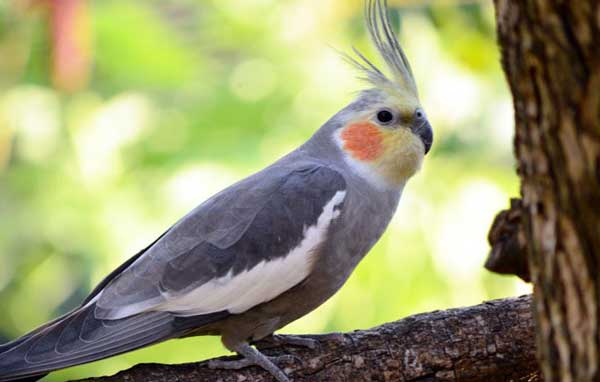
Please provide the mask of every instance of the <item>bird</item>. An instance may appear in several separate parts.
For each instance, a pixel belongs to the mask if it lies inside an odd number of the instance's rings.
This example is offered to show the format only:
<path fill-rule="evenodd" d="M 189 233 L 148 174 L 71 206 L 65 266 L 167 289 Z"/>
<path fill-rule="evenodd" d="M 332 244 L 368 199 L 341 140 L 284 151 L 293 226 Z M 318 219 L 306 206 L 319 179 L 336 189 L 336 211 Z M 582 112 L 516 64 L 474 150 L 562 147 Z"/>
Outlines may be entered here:
<path fill-rule="evenodd" d="M 433 143 L 433 130 L 421 105 L 413 72 L 393 30 L 387 0 L 365 0 L 364 7 L 366 29 L 388 70 L 381 70 L 356 49 L 344 56 L 360 73 L 367 86 L 350 102 L 325 123 L 303 144 L 267 167 L 230 186 L 206 200 L 178 221 L 146 248 L 132 257 L 103 279 L 77 308 L 15 340 L 0 346 L 0 382 L 35 381 L 53 371 L 113 356 L 171 339 L 201 335 L 219 335 L 225 348 L 243 357 L 233 361 L 215 360 L 208 365 L 213 368 L 237 369 L 253 365 L 260 366 L 280 382 L 290 382 L 289 376 L 277 366 L 277 359 L 270 359 L 253 346 L 253 342 L 270 337 L 279 329 L 316 309 L 340 289 L 360 262 L 382 235 L 394 214 L 407 181 L 419 170 Z M 296 343 L 311 346 L 309 340 L 297 336 Z"/>

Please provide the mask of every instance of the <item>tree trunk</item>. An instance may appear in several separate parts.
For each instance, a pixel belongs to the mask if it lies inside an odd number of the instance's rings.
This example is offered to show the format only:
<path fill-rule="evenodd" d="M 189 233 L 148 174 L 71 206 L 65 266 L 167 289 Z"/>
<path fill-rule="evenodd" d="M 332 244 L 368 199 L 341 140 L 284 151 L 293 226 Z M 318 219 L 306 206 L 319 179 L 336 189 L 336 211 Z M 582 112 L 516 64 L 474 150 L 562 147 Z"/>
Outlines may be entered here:
<path fill-rule="evenodd" d="M 517 298 L 491 301 L 476 306 L 416 315 L 371 329 L 342 334 L 315 336 L 305 336 L 318 340 L 320 345 L 316 350 L 311 350 L 287 346 L 264 350 L 267 355 L 292 355 L 291 360 L 279 364 L 295 381 L 360 382 L 368 381 L 473 382 L 539 381 L 539 373 L 535 356 L 535 344 L 530 295 Z M 264 382 L 273 380 L 269 374 L 257 367 L 248 368 L 238 371 L 209 369 L 206 362 L 178 365 L 141 364 L 114 376 L 84 380 L 91 382 L 194 382 L 198 381 L 215 382 Z"/>
<path fill-rule="evenodd" d="M 522 225 L 531 278 L 533 283 L 539 357 L 545 381 L 585 381 L 600 380 L 599 286 L 600 282 L 600 6 L 598 1 L 584 0 L 495 0 L 499 40 L 502 52 L 502 61 L 514 99 L 516 126 L 515 149 L 522 186 Z"/>

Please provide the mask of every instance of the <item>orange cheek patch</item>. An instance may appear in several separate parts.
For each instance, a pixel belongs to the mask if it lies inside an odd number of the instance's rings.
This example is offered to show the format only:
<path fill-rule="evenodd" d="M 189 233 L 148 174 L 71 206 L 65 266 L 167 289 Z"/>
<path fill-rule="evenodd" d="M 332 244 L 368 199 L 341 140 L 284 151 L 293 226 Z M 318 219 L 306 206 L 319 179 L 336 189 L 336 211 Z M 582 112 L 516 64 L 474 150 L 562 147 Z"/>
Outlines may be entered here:
<path fill-rule="evenodd" d="M 369 122 L 359 122 L 350 125 L 343 130 L 341 134 L 341 137 L 344 143 L 344 149 L 348 151 L 356 159 L 364 161 L 371 161 L 377 159 L 382 153 L 384 149 L 383 142 L 383 138 L 382 134 L 378 128 Z"/>

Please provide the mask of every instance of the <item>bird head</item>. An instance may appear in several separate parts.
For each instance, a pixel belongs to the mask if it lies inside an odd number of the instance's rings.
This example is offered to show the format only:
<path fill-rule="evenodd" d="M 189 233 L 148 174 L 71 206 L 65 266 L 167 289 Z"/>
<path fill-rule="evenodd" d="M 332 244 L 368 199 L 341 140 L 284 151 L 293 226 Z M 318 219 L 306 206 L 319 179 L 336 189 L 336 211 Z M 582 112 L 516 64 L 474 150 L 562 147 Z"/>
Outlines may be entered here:
<path fill-rule="evenodd" d="M 349 163 L 364 176 L 380 184 L 394 186 L 403 185 L 420 167 L 425 154 L 430 150 L 433 140 L 433 132 L 419 100 L 416 84 L 408 61 L 392 29 L 386 0 L 366 0 L 365 15 L 367 27 L 376 48 L 387 65 L 390 75 L 386 75 L 354 48 L 357 58 L 346 55 L 346 59 L 361 71 L 370 88 L 361 92 L 359 98 L 341 113 L 342 121 L 334 133 L 334 138 Z"/>

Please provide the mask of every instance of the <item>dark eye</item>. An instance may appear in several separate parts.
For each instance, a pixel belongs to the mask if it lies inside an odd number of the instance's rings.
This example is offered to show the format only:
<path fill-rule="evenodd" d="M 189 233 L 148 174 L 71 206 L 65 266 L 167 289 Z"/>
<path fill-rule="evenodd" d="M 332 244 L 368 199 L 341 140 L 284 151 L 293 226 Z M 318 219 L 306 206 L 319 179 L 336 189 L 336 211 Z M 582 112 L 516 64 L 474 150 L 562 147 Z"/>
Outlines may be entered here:
<path fill-rule="evenodd" d="M 388 124 L 392 122 L 394 118 L 394 116 L 392 112 L 386 109 L 385 109 L 378 111 L 377 116 L 376 116 L 379 123 L 384 124 Z"/>
<path fill-rule="evenodd" d="M 425 118 L 425 114 L 422 109 L 417 109 L 415 112 L 415 118 L 419 120 L 423 119 Z"/>

